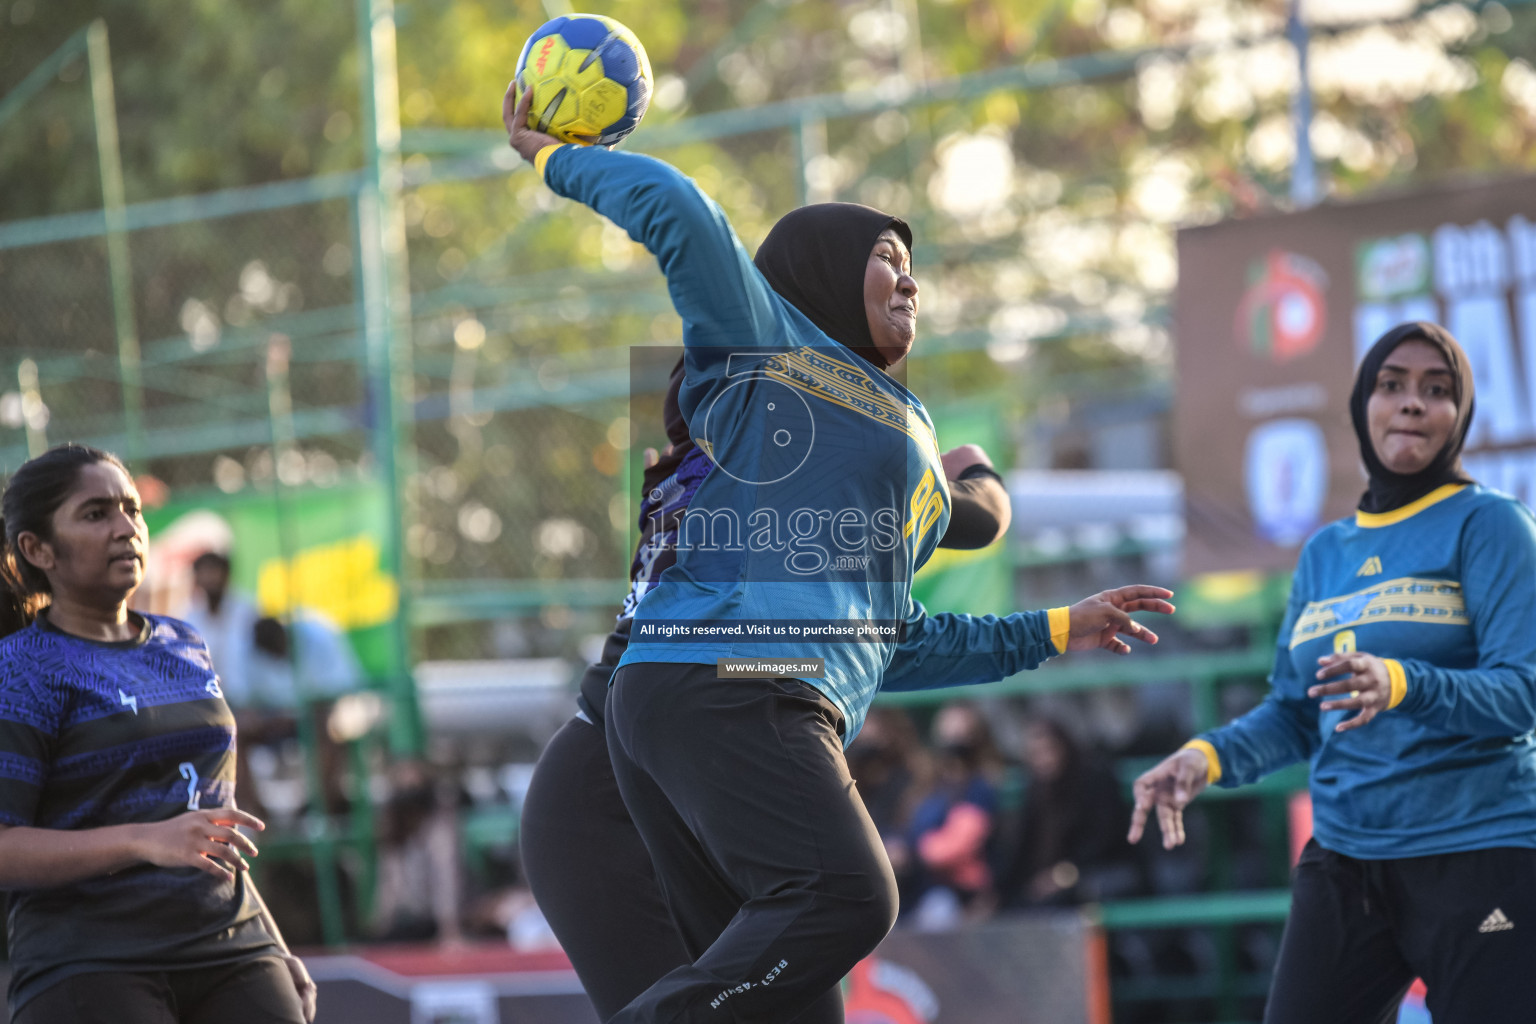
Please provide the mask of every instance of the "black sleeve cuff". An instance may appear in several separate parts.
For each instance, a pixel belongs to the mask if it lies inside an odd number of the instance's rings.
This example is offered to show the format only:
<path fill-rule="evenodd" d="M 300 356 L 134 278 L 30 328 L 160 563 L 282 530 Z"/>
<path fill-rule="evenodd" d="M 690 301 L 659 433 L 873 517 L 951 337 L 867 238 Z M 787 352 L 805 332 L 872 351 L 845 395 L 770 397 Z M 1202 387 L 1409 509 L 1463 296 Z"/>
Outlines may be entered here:
<path fill-rule="evenodd" d="M 990 477 L 1001 483 L 1005 483 L 1004 478 L 991 467 L 983 463 L 976 463 L 966 468 L 958 475 L 957 480 L 966 480 L 981 477 Z"/>

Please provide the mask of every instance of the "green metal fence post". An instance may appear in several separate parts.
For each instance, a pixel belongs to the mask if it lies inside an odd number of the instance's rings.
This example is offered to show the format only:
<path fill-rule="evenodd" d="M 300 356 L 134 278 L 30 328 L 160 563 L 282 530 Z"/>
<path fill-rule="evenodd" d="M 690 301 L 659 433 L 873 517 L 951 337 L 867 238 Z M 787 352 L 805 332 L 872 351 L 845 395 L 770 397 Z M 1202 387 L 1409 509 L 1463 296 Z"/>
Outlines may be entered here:
<path fill-rule="evenodd" d="M 26 437 L 29 458 L 34 458 L 44 453 L 47 447 L 45 408 L 40 393 L 38 368 L 36 362 L 28 357 L 19 362 L 17 375 L 21 402 L 21 410 Z"/>
<path fill-rule="evenodd" d="M 131 465 L 144 457 L 143 395 L 139 343 L 135 323 L 131 270 L 125 214 L 125 195 L 107 28 L 104 20 L 98 19 L 90 24 L 86 36 L 89 69 L 106 228 L 106 237 L 127 444 L 126 457 Z"/>
<path fill-rule="evenodd" d="M 821 118 L 807 114 L 799 119 L 795 137 L 798 172 L 798 194 L 801 205 L 830 201 L 832 197 L 823 189 L 812 184 L 810 173 L 812 164 L 827 153 L 826 121 Z"/>
<path fill-rule="evenodd" d="M 305 787 L 309 803 L 305 824 L 315 876 L 323 939 L 327 946 L 341 946 L 345 941 L 344 912 L 341 900 L 336 847 L 336 830 L 330 821 L 319 757 L 319 740 L 300 662 L 301 642 L 294 627 L 302 604 L 296 591 L 296 574 L 289 573 L 286 595 L 289 641 L 288 658 L 294 681 L 297 731 L 304 758 Z M 282 557 L 290 564 L 299 546 L 294 536 L 287 486 L 282 478 L 283 455 L 297 450 L 294 436 L 292 399 L 289 381 L 291 342 L 287 337 L 275 335 L 268 341 L 266 372 L 272 457 L 274 464 L 274 496 Z"/>
<path fill-rule="evenodd" d="M 410 425 L 413 384 L 410 366 L 410 305 L 405 224 L 399 196 L 402 185 L 394 0 L 358 0 L 362 114 L 366 164 L 363 184 L 357 200 L 365 352 L 372 417 L 372 452 L 392 507 L 386 549 L 387 569 L 399 583 L 398 627 L 395 633 L 395 670 L 390 681 L 389 738 L 394 753 L 418 754 L 425 739 L 411 671 L 411 589 L 403 543 L 405 507 L 401 487 L 411 477 Z"/>

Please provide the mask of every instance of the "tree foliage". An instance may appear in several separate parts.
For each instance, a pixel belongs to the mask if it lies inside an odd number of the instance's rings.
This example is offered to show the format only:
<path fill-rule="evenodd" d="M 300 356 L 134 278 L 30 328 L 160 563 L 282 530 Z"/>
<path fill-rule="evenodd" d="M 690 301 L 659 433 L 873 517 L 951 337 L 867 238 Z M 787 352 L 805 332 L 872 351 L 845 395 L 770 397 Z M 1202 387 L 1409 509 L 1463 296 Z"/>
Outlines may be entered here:
<path fill-rule="evenodd" d="M 783 128 L 680 145 L 661 152 L 721 202 L 749 249 L 805 194 L 864 202 L 905 215 L 915 226 L 924 323 L 911 383 L 937 404 L 985 398 L 1015 423 L 1066 391 L 1155 386 L 1171 365 L 1164 307 L 1175 279 L 1174 227 L 1285 206 L 1294 141 L 1289 114 L 1296 56 L 1284 39 L 1285 0 L 674 0 L 596 0 L 589 8 L 628 23 L 646 43 L 658 79 L 657 100 L 640 131 L 698 115 L 851 90 L 900 90 L 1011 66 L 1145 51 L 1118 71 L 1047 89 L 1011 90 L 827 122 L 825 153 L 803 168 L 798 134 Z M 677 342 L 679 328 L 651 259 L 601 218 L 550 195 L 528 170 L 512 166 L 461 181 L 452 156 L 429 152 L 406 159 L 415 390 L 433 416 L 418 425 L 412 547 L 429 576 L 612 577 L 625 562 L 626 399 L 592 383 L 626 367 L 629 345 Z M 0 0 L 0 97 L 94 17 L 109 25 L 127 195 L 134 202 L 356 169 L 363 159 L 356 6 L 291 0 L 245 5 L 197 0 Z M 161 361 L 149 375 L 150 422 L 195 425 L 228 409 L 265 409 L 264 344 L 273 331 L 295 339 L 294 402 L 299 410 L 367 405 L 355 362 L 352 214 L 342 201 L 133 234 L 138 333 Z M 1320 179 L 1335 197 L 1536 167 L 1536 4 L 1438 4 L 1377 27 L 1341 27 L 1354 3 L 1309 4 Z M 9 356 L 41 355 L 55 431 L 89 433 L 117 416 L 114 345 L 102 245 L 95 240 L 0 252 L 0 344 Z M 558 7 L 558 0 L 408 0 L 397 6 L 400 111 L 405 128 L 497 132 L 500 100 L 525 36 Z M 93 209 L 101 202 L 88 79 L 77 59 L 0 130 L 0 221 Z M 214 453 L 197 453 L 152 467 L 177 485 L 207 482 Z M 305 443 L 345 466 L 366 460 L 361 430 Z M 501 540 L 473 540 L 460 523 L 467 501 L 495 511 Z M 228 449 L 250 482 L 273 470 L 258 450 Z M 474 402 L 511 393 L 525 396 L 495 416 Z"/>

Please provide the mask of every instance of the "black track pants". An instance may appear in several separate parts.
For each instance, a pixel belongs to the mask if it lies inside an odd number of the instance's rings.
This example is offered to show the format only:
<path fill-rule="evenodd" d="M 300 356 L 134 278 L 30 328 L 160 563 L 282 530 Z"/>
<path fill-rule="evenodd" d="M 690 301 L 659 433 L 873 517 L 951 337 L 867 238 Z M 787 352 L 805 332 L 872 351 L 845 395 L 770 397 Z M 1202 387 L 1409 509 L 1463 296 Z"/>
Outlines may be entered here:
<path fill-rule="evenodd" d="M 1398 1004 L 1415 976 L 1424 978 L 1428 989 L 1427 1004 L 1435 1024 L 1527 1024 L 1536 1019 L 1536 849 L 1501 848 L 1383 861 L 1362 861 L 1323 849 L 1314 840 L 1305 848 L 1295 874 L 1292 905 L 1265 1015 L 1265 1024 L 1388 1024 L 1396 1019 Z"/>
<path fill-rule="evenodd" d="M 600 1019 L 606 1021 L 666 973 L 692 962 L 662 897 L 646 848 L 620 796 L 601 728 L 575 717 L 555 734 L 540 757 L 523 804 L 520 833 L 524 869 L 537 902 L 573 965 Z M 796 1019 L 796 1024 L 843 1024 L 841 994 L 835 987 Z"/>
<path fill-rule="evenodd" d="M 839 738 L 840 713 L 824 696 L 797 680 L 717 680 L 714 665 L 638 664 L 619 669 L 607 702 L 607 736 L 612 763 L 622 797 L 651 855 L 661 889 L 693 961 L 669 972 L 611 1019 L 614 1024 L 692 1024 L 696 1022 L 757 1022 L 784 1024 L 812 1006 L 884 937 L 895 919 L 897 890 L 882 844 L 848 773 Z"/>
<path fill-rule="evenodd" d="M 689 960 L 657 886 L 649 857 L 619 795 L 601 729 L 580 719 L 571 719 L 555 734 L 539 759 L 523 805 L 520 829 L 523 866 L 535 899 L 571 961 L 601 1020 L 605 1021 L 662 976 Z"/>

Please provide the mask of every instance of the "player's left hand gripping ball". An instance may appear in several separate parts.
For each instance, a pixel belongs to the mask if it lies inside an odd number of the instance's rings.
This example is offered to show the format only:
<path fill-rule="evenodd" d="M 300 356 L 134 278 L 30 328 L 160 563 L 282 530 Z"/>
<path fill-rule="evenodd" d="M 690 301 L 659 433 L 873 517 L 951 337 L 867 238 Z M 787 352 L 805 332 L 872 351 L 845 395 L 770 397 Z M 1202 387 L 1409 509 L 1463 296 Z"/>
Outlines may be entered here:
<path fill-rule="evenodd" d="M 517 65 L 512 106 L 519 104 L 525 91 L 532 91 L 527 127 L 565 142 L 611 147 L 635 129 L 648 107 L 654 79 L 645 49 L 633 32 L 616 20 L 599 15 L 575 14 L 551 19 L 532 34 L 524 46 Z"/>

